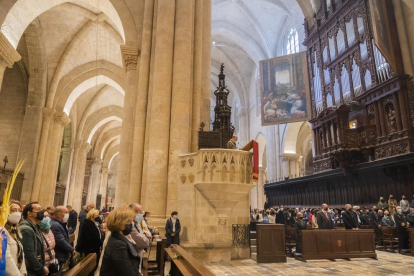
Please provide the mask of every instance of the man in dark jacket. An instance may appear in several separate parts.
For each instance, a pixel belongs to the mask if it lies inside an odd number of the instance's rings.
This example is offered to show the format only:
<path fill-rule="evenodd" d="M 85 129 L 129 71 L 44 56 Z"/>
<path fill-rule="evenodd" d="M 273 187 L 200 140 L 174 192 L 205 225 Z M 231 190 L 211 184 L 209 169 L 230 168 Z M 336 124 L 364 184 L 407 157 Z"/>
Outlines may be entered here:
<path fill-rule="evenodd" d="M 67 208 L 64 206 L 57 206 L 54 213 L 54 217 L 52 220 L 51 230 L 54 235 L 56 243 L 55 249 L 56 257 L 58 260 L 60 265 L 62 265 L 69 259 L 69 255 L 75 253 L 74 248 L 70 245 L 69 240 L 69 236 L 67 228 L 67 221 L 69 216 Z"/>
<path fill-rule="evenodd" d="M 279 209 L 276 215 L 276 223 L 279 224 L 286 224 L 286 216 L 284 210 L 283 205 L 281 205 L 280 204 Z"/>
<path fill-rule="evenodd" d="M 33 202 L 26 205 L 23 211 L 23 216 L 24 220 L 20 224 L 20 228 L 22 235 L 22 243 L 24 252 L 27 271 L 27 276 L 40 276 L 47 275 L 49 272 L 47 266 L 45 266 L 44 243 L 43 236 L 38 225 L 42 220 L 44 216 L 44 211 L 41 206 L 37 202 Z"/>
<path fill-rule="evenodd" d="M 86 216 L 89 211 L 95 208 L 95 204 L 92 202 L 87 205 L 83 207 L 79 214 L 79 234 L 80 234 L 82 226 L 83 221 L 86 219 Z"/>
<path fill-rule="evenodd" d="M 317 214 L 317 220 L 319 229 L 324 230 L 329 230 L 334 228 L 334 225 L 330 215 L 328 213 L 328 205 L 324 203 L 323 205 L 322 203 L 322 211 Z"/>
<path fill-rule="evenodd" d="M 167 241 L 166 243 L 167 247 L 170 247 L 172 243 L 173 244 L 180 244 L 180 239 L 179 235 L 181 230 L 181 227 L 180 222 L 178 218 L 178 212 L 175 211 L 171 213 L 171 217 L 167 220 L 165 228 Z"/>
<path fill-rule="evenodd" d="M 369 214 L 369 222 L 371 226 L 372 229 L 374 229 L 375 236 L 377 241 L 377 245 L 381 246 L 382 245 L 381 232 L 381 222 L 377 213 L 377 207 L 373 205 L 372 210 Z"/>
<path fill-rule="evenodd" d="M 403 212 L 402 208 L 399 206 L 396 207 L 396 212 L 394 215 L 395 224 L 397 229 L 398 243 L 398 250 L 401 254 L 401 250 L 410 248 L 409 247 L 409 240 L 407 228 L 409 227 L 409 222 L 408 224 L 406 216 Z"/>
<path fill-rule="evenodd" d="M 353 213 L 355 213 L 351 210 L 352 208 L 350 204 L 347 204 L 345 207 L 346 211 L 342 212 L 342 217 L 345 228 L 346 229 L 354 230 L 359 228 L 353 216 Z"/>
<path fill-rule="evenodd" d="M 67 227 L 69 231 L 69 234 L 73 234 L 76 230 L 77 224 L 78 215 L 76 211 L 73 209 L 71 205 L 67 205 L 66 207 L 67 207 L 69 214 L 69 218 L 67 222 Z"/>

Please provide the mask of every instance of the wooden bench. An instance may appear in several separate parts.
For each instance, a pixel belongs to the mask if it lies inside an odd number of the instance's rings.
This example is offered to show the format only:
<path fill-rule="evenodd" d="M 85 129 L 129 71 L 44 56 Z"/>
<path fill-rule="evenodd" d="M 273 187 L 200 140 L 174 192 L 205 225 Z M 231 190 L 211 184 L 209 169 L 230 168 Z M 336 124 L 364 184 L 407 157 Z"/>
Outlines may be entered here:
<path fill-rule="evenodd" d="M 89 254 L 80 262 L 74 267 L 64 274 L 64 276 L 87 276 L 95 269 L 97 261 L 97 257 L 96 253 L 92 253 L 90 254 Z"/>
<path fill-rule="evenodd" d="M 198 261 L 178 245 L 173 245 L 169 248 L 165 249 L 166 253 L 167 253 L 171 260 L 171 266 L 170 275 L 173 276 L 213 276 L 214 274 Z"/>
<path fill-rule="evenodd" d="M 154 260 L 148 260 L 149 256 L 144 256 L 143 258 L 142 269 L 143 274 L 147 273 L 147 275 L 157 275 L 164 276 L 165 259 L 166 237 L 163 236 L 157 239 L 156 240 L 156 249 L 152 249 L 152 250 L 156 250 L 156 259 Z M 148 248 L 149 254 L 150 252 Z"/>
<path fill-rule="evenodd" d="M 385 252 L 387 249 L 387 243 L 389 246 L 389 250 L 390 248 L 391 252 L 395 253 L 394 246 L 394 245 L 398 245 L 398 240 L 397 231 L 396 227 L 382 226 L 381 229 L 384 248 Z"/>
<path fill-rule="evenodd" d="M 294 247 L 296 247 L 296 230 L 295 228 L 287 227 L 285 229 L 285 244 L 286 254 L 292 256 L 293 256 L 292 249 Z"/>

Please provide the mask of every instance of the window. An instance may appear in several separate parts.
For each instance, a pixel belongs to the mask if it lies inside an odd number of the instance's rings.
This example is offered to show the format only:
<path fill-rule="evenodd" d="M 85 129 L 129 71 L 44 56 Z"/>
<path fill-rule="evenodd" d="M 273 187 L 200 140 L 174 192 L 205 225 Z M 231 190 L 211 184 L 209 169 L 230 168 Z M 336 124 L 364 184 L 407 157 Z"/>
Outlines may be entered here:
<path fill-rule="evenodd" d="M 286 54 L 291 54 L 298 53 L 299 51 L 299 42 L 298 33 L 296 29 L 297 28 L 291 28 L 288 34 L 286 41 Z"/>

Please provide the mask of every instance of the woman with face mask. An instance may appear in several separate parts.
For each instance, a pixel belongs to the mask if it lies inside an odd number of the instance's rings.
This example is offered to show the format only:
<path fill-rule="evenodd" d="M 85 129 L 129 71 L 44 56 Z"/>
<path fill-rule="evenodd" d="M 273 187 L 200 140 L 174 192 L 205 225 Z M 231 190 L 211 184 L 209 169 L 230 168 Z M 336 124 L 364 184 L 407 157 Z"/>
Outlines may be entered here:
<path fill-rule="evenodd" d="M 114 210 L 108 216 L 106 221 L 107 225 L 107 229 L 112 233 L 108 240 L 105 250 L 103 254 L 102 263 L 100 271 L 100 276 L 126 275 L 131 276 L 137 276 L 141 275 L 139 271 L 140 257 L 135 243 L 131 237 L 130 234 L 132 230 L 134 217 L 136 216 L 135 212 L 130 208 L 125 206 Z"/>
<path fill-rule="evenodd" d="M 55 250 L 56 242 L 52 231 L 50 230 L 51 226 L 51 221 L 50 214 L 46 211 L 45 210 L 43 219 L 39 224 L 44 239 L 45 265 L 49 268 L 50 273 L 48 275 L 52 275 L 57 272 L 55 272 L 56 268 L 58 268 L 58 260 L 54 257 L 56 257 Z M 53 265 L 55 269 L 51 269 L 51 265 Z"/>
<path fill-rule="evenodd" d="M 99 227 L 101 221 L 99 217 L 99 211 L 96 209 L 92 209 L 87 213 L 86 218 L 83 222 L 82 226 L 82 230 L 79 236 L 76 248 L 76 251 L 82 254 L 85 254 L 85 256 L 91 253 L 97 253 L 97 260 L 99 260 L 101 252 L 101 248 L 103 243 L 103 239 Z"/>
<path fill-rule="evenodd" d="M 21 204 L 17 201 L 12 200 L 10 204 L 10 213 L 4 228 L 7 235 L 7 242 L 8 244 L 6 254 L 6 275 L 18 276 L 27 274 L 24 256 L 22 242 L 21 244 L 22 237 L 19 226 L 20 221 L 22 216 L 21 209 Z"/>

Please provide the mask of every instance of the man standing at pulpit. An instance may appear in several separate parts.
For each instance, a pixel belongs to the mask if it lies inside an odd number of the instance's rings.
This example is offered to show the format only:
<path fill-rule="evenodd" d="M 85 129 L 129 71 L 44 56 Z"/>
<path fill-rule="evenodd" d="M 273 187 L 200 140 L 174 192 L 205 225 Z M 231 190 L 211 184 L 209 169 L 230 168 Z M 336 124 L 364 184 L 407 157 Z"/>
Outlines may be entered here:
<path fill-rule="evenodd" d="M 227 149 L 237 149 L 236 145 L 237 139 L 238 141 L 238 136 L 234 135 L 228 142 L 227 145 Z"/>

